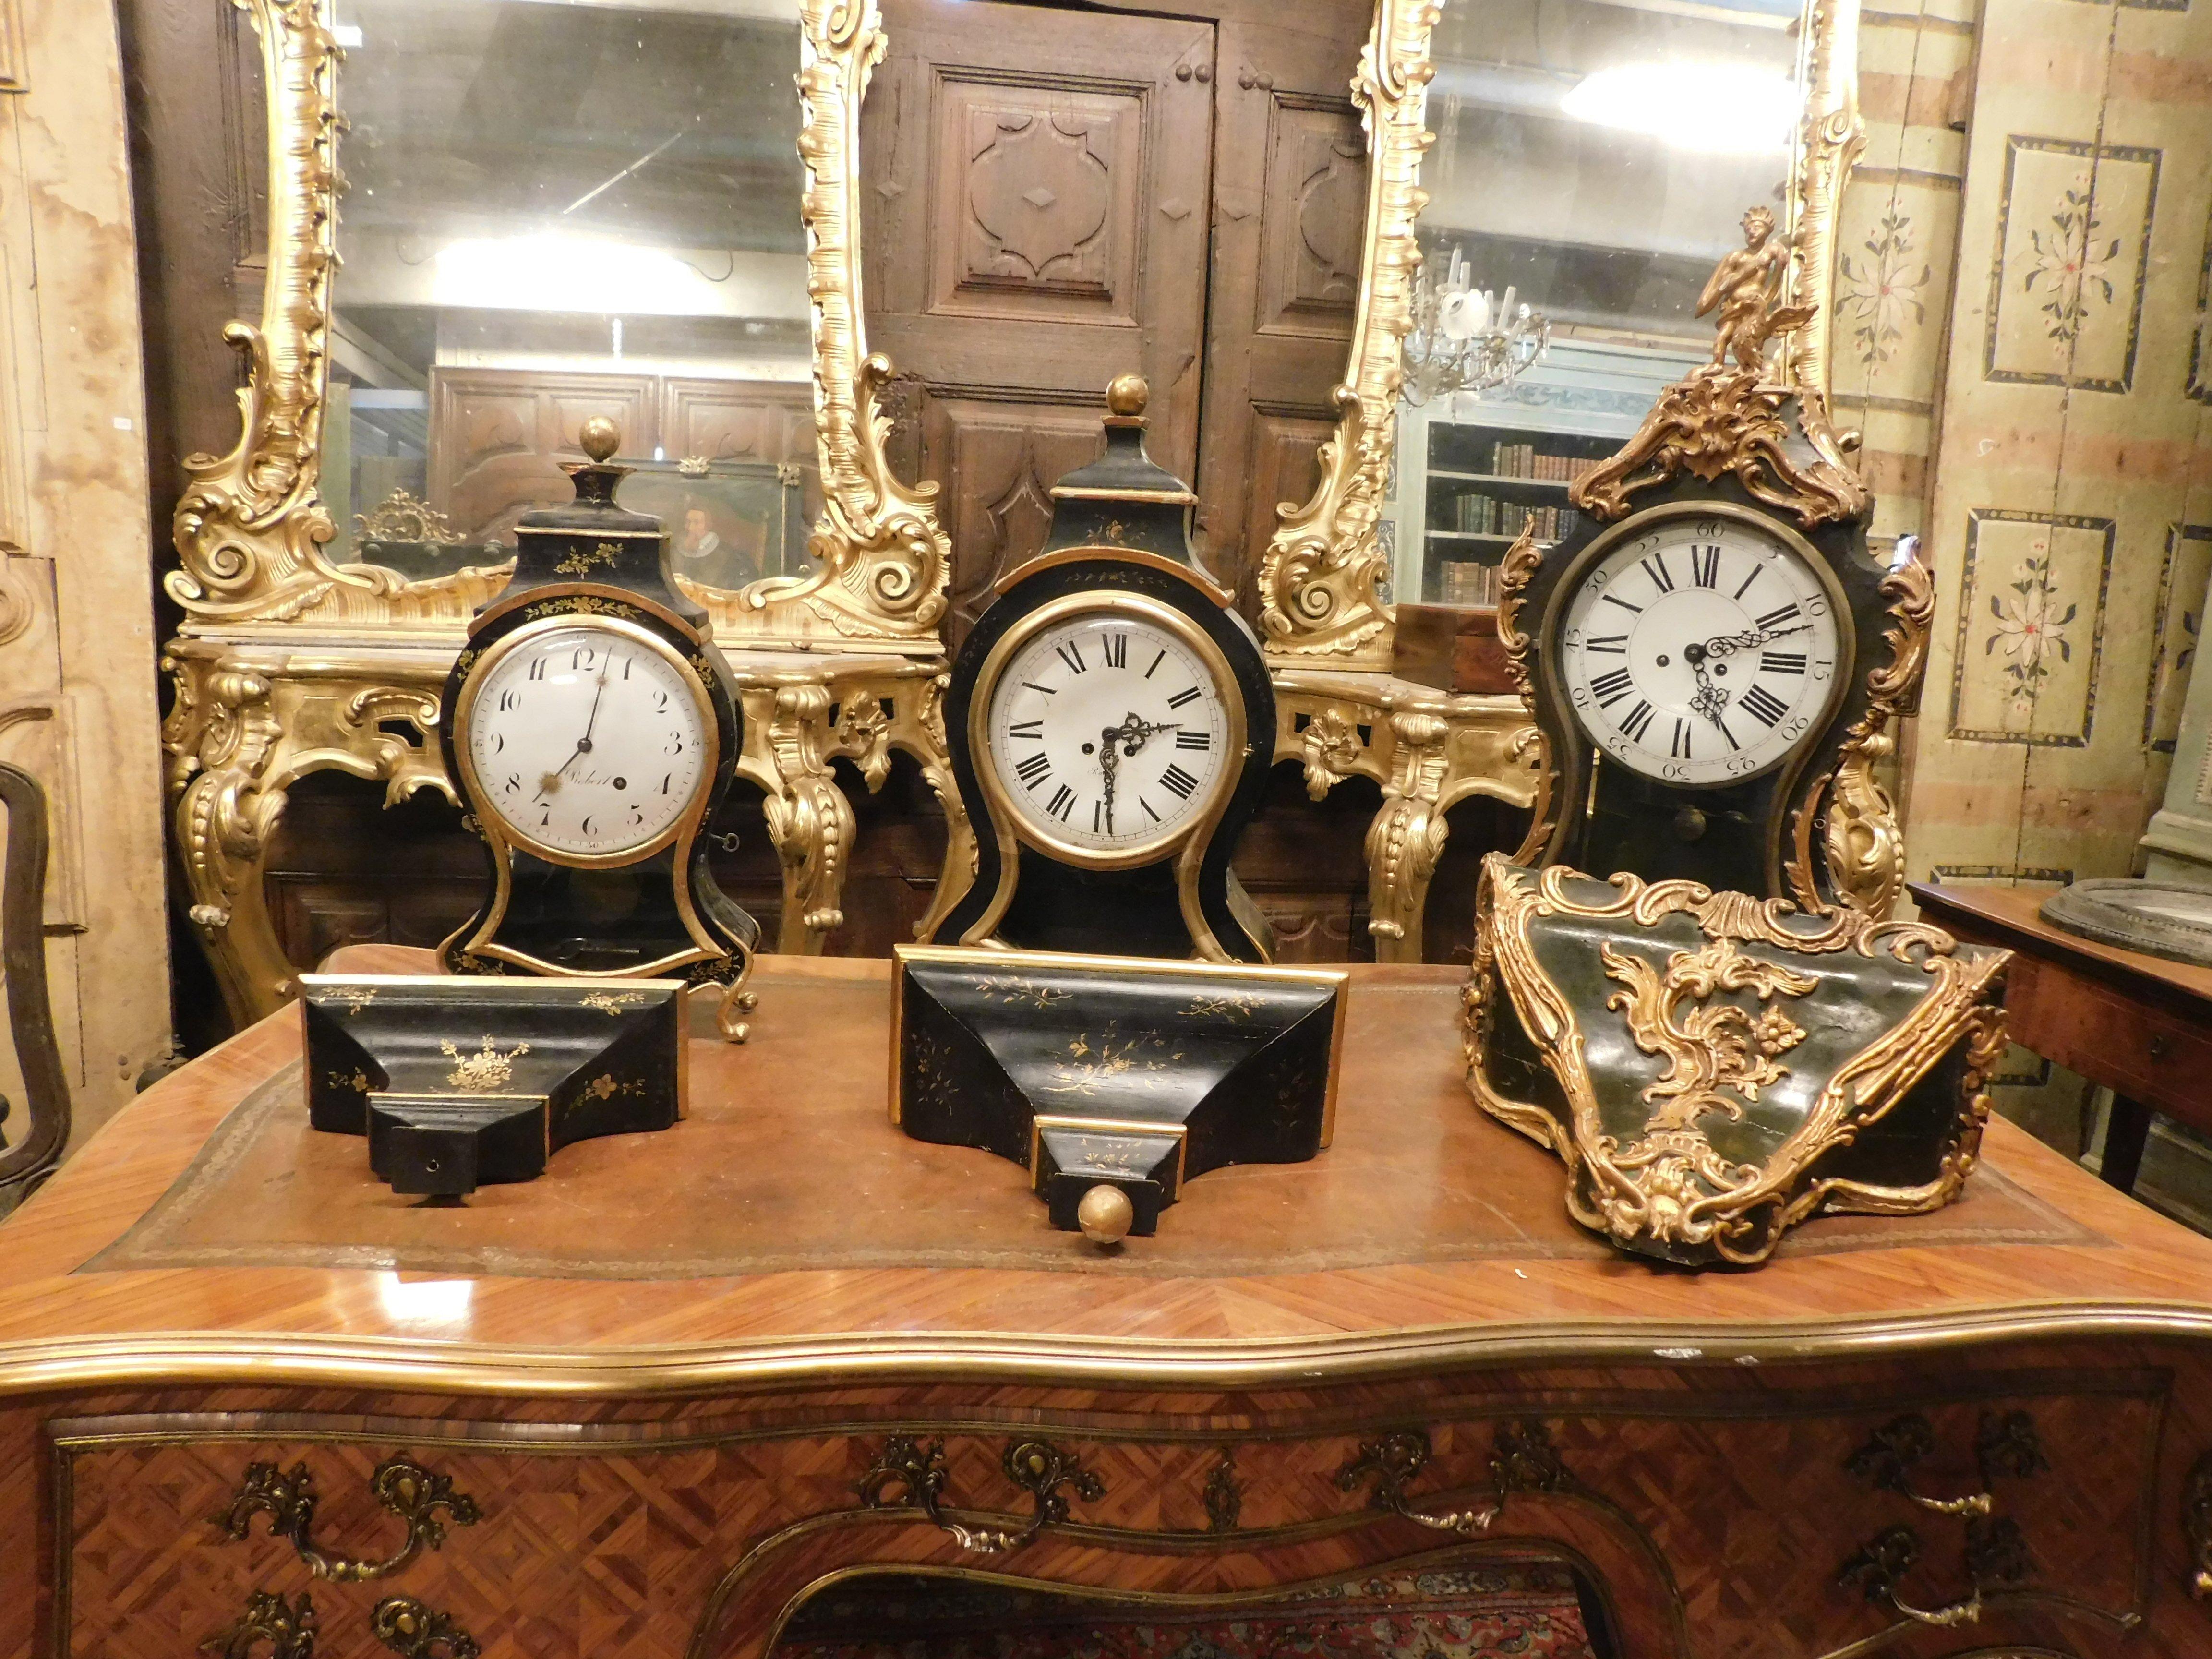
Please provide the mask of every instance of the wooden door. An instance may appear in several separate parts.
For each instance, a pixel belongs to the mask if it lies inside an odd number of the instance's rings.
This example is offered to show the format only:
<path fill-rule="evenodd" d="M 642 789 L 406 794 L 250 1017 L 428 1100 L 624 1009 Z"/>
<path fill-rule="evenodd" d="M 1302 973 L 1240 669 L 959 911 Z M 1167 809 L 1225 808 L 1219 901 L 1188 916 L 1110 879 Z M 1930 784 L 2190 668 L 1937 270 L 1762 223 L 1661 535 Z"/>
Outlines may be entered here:
<path fill-rule="evenodd" d="M 866 97 L 861 151 L 869 190 L 863 228 L 868 341 L 922 384 L 921 476 L 943 481 L 940 511 L 954 549 L 950 641 L 956 644 L 988 598 L 992 581 L 1042 544 L 1054 480 L 1100 450 L 1104 387 L 1115 374 L 1139 371 L 1151 382 L 1153 456 L 1187 478 L 1196 471 L 1207 272 L 1215 24 L 969 0 L 886 0 L 890 55 Z"/>
<path fill-rule="evenodd" d="M 1316 483 L 1315 450 L 1334 429 L 1330 390 L 1346 379 L 1364 228 L 1367 143 L 1348 87 L 1370 19 L 1364 5 L 1285 6 L 1267 21 L 1228 15 L 1219 25 L 1213 239 L 1201 447 L 1197 477 L 1209 564 L 1237 593 L 1248 615 L 1257 615 L 1254 577 L 1277 521 L 1278 503 L 1306 501 Z"/>

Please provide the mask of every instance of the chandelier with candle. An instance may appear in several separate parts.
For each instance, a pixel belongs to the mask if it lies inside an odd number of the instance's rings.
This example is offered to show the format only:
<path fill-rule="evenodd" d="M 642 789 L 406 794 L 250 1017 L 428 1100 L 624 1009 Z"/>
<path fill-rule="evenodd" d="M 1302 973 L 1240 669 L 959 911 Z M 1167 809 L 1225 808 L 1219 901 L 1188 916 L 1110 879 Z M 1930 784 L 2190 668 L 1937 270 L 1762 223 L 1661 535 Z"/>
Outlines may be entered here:
<path fill-rule="evenodd" d="M 1417 405 L 1462 393 L 1480 395 L 1511 385 L 1522 373 L 1541 357 L 1548 345 L 1550 321 L 1517 297 L 1517 290 L 1509 285 L 1501 302 L 1492 292 L 1473 287 L 1470 267 L 1456 246 L 1453 248 L 1443 282 L 1437 283 L 1425 266 L 1415 281 L 1412 328 L 1403 342 L 1401 391 L 1407 401 Z"/>

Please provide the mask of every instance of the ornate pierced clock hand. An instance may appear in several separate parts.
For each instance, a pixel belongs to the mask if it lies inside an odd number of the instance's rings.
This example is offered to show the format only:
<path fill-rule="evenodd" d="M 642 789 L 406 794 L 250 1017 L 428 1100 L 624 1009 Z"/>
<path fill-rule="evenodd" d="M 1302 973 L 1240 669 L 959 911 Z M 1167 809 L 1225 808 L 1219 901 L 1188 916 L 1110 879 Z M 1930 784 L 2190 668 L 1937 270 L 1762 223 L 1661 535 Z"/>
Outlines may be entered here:
<path fill-rule="evenodd" d="M 1729 694 L 1720 689 L 1710 678 L 1705 665 L 1709 653 L 1705 646 L 1693 642 L 1683 647 L 1684 659 L 1692 667 L 1698 688 L 1689 702 L 1692 710 L 1704 715 L 1727 736 L 1723 717 Z"/>
<path fill-rule="evenodd" d="M 1706 659 L 1729 655 L 1740 651 L 1755 648 L 1790 635 L 1811 631 L 1810 623 L 1802 623 L 1790 628 L 1749 630 L 1737 635 L 1717 636 L 1704 642 L 1700 649 Z"/>
<path fill-rule="evenodd" d="M 1127 752 L 1131 757 L 1140 751 L 1150 737 L 1166 732 L 1180 729 L 1180 722 L 1144 722 L 1132 711 L 1126 715 L 1120 727 L 1115 729 L 1110 734 L 1127 744 Z"/>
<path fill-rule="evenodd" d="M 1106 832 L 1113 835 L 1113 812 L 1118 747 L 1116 740 L 1120 734 L 1118 728 L 1102 729 L 1101 762 L 1103 781 L 1103 788 Z"/>

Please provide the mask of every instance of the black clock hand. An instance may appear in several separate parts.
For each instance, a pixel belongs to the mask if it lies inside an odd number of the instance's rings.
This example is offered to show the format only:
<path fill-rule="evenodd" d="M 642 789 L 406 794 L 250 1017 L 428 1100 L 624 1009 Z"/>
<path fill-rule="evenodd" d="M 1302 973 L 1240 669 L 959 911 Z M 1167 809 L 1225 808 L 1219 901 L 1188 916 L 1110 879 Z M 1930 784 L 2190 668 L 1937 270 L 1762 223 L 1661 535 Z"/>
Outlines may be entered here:
<path fill-rule="evenodd" d="M 1723 720 L 1729 695 L 1716 685 L 1710 678 L 1705 665 L 1709 647 L 1694 642 L 1684 647 L 1684 659 L 1692 667 L 1698 688 L 1689 704 L 1693 711 L 1703 714 L 1726 735 Z"/>
<path fill-rule="evenodd" d="M 1113 814 L 1116 767 L 1116 732 L 1109 728 L 1103 732 L 1101 760 L 1103 780 L 1103 801 L 1106 831 L 1109 836 L 1113 834 Z"/>
<path fill-rule="evenodd" d="M 550 774 L 547 775 L 536 798 L 541 799 L 555 787 L 579 756 L 591 751 L 591 737 L 595 726 L 597 711 L 603 698 L 608 676 L 604 669 L 598 678 L 594 698 L 587 720 L 586 730 L 570 755 Z"/>
<path fill-rule="evenodd" d="M 1810 624 L 1800 624 L 1790 628 L 1747 631 L 1738 635 L 1719 636 L 1704 642 L 1702 649 L 1707 658 L 1723 656 L 1765 645 L 1774 640 L 1800 632 L 1810 631 Z"/>

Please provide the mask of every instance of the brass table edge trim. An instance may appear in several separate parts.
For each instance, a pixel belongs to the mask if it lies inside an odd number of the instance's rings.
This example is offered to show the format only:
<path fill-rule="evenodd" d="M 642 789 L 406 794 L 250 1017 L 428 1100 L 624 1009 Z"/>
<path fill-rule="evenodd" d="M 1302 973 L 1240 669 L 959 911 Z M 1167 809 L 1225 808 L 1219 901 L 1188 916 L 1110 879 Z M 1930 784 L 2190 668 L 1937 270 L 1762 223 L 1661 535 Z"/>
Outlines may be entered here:
<path fill-rule="evenodd" d="M 184 1333 L 109 1338 L 39 1339 L 0 1344 L 0 1397 L 72 1387 L 225 1382 L 378 1387 L 400 1392 L 603 1397 L 676 1395 L 723 1388 L 902 1380 L 1012 1379 L 1138 1387 L 1288 1386 L 1525 1364 L 1745 1365 L 1865 1358 L 2007 1344 L 2108 1339 L 2212 1340 L 2212 1305 L 2146 1302 L 2004 1307 L 1894 1319 L 1732 1325 L 1596 1322 L 1484 1329 L 1465 1326 L 1345 1338 L 1263 1341 L 1132 1338 L 1095 1341 L 961 1334 L 839 1334 L 796 1340 L 586 1351 L 501 1347 L 405 1338 L 335 1338 Z"/>

